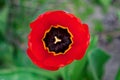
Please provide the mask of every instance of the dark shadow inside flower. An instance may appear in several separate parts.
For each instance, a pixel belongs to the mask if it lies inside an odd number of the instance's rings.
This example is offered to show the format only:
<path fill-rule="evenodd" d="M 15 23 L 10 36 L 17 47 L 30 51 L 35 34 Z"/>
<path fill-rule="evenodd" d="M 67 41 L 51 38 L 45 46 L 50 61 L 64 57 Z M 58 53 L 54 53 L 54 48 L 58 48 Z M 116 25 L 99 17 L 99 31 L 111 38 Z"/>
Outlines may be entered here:
<path fill-rule="evenodd" d="M 72 44 L 72 39 L 71 38 L 72 36 L 67 29 L 68 28 L 62 28 L 62 27 L 58 25 L 57 27 L 55 26 L 51 27 L 45 34 L 44 39 L 43 37 L 43 41 L 45 45 L 45 47 L 47 47 L 50 52 L 54 52 L 56 54 L 60 54 L 60 53 L 64 54 L 66 50 L 67 51 L 70 47 L 70 44 Z"/>

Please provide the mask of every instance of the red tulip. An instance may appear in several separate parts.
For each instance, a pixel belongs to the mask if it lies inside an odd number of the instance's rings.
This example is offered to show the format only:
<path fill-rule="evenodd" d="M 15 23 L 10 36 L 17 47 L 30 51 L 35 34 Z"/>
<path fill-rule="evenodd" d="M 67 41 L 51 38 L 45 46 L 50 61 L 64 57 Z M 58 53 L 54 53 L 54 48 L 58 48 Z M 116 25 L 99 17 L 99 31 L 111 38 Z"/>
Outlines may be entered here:
<path fill-rule="evenodd" d="M 90 35 L 89 33 L 88 26 L 87 24 L 83 24 L 80 20 L 81 19 L 76 18 L 73 14 L 63 11 L 59 11 L 61 10 L 57 11 L 49 11 L 42 14 L 35 20 L 31 23 L 30 24 L 31 29 L 32 29 L 29 35 L 28 40 L 28 46 L 27 53 L 30 58 L 34 64 L 36 64 L 38 67 L 43 68 L 49 70 L 58 70 L 59 68 L 71 63 L 74 59 L 78 60 L 82 59 L 84 55 L 89 44 Z"/>

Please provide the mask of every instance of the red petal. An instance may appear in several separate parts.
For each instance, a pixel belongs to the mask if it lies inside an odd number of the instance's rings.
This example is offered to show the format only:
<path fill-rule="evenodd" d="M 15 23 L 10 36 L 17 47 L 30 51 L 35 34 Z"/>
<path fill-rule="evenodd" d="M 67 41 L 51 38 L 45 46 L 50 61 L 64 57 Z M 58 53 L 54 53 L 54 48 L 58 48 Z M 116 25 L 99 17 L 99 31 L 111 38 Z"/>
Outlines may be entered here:
<path fill-rule="evenodd" d="M 52 71 L 57 70 L 60 68 L 58 67 L 48 66 L 44 65 L 42 61 L 37 60 L 37 59 L 33 54 L 29 48 L 27 49 L 27 53 L 30 58 L 33 62 L 33 63 L 37 65 L 41 68 L 43 68 L 49 70 L 54 70 Z"/>

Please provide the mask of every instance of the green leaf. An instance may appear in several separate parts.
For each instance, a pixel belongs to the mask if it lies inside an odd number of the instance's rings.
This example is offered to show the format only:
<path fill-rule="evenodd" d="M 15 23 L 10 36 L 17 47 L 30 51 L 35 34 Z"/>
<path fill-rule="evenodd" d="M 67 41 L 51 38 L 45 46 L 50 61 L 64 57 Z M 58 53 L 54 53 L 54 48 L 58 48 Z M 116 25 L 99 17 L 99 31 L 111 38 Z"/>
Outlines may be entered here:
<path fill-rule="evenodd" d="M 73 71 L 71 75 L 71 80 L 82 80 L 83 76 L 82 76 L 85 70 L 85 69 L 87 62 L 87 54 L 89 54 L 96 46 L 98 39 L 98 37 L 96 36 L 94 37 L 92 37 L 91 40 L 89 47 L 87 50 L 86 54 L 83 58 L 82 60 L 76 61 L 74 63 L 75 65 Z"/>
<path fill-rule="evenodd" d="M 115 80 L 120 80 L 120 67 L 116 76 Z"/>
<path fill-rule="evenodd" d="M 95 20 L 93 21 L 95 25 L 94 30 L 96 32 L 102 32 L 104 29 L 101 21 L 97 20 Z"/>
<path fill-rule="evenodd" d="M 112 0 L 100 0 L 100 2 L 102 5 L 107 7 L 108 6 L 109 6 Z"/>
<path fill-rule="evenodd" d="M 119 11 L 118 9 L 117 14 L 119 20 L 120 22 L 120 9 Z"/>
<path fill-rule="evenodd" d="M 6 0 L 0 0 L 0 11 L 5 5 Z"/>
<path fill-rule="evenodd" d="M 23 67 L 31 67 L 29 66 L 33 67 L 34 65 L 33 64 L 28 57 L 26 52 L 20 49 L 18 50 L 17 51 L 17 55 L 15 56 L 14 61 L 16 65 L 16 66 Z"/>
<path fill-rule="evenodd" d="M 0 12 L 0 31 L 1 33 L 5 33 L 6 25 L 7 17 L 9 8 L 7 6 L 1 11 Z"/>
<path fill-rule="evenodd" d="M 4 70 L 0 70 L 0 80 L 49 80 L 47 79 L 51 80 L 55 80 L 54 77 L 50 77 L 49 75 L 49 77 L 47 76 L 43 73 L 39 72 L 36 70 L 35 70 L 28 68 L 21 68 L 23 69 L 19 68 L 17 69 L 10 69 L 12 70 L 8 69 Z"/>
<path fill-rule="evenodd" d="M 112 0 L 92 0 L 92 4 L 95 3 L 98 5 L 100 5 L 102 9 L 103 14 L 104 13 L 108 12 L 109 8 L 109 6 L 112 4 Z M 95 6 L 94 4 L 93 8 Z"/>
<path fill-rule="evenodd" d="M 70 64 L 60 69 L 59 72 L 60 72 L 63 79 L 64 80 L 72 80 L 70 79 L 71 77 L 71 76 L 73 69 L 74 63 L 73 63 L 71 64 Z"/>
<path fill-rule="evenodd" d="M 0 43 L 4 41 L 5 39 L 2 33 L 0 31 Z"/>
<path fill-rule="evenodd" d="M 64 80 L 71 80 L 69 79 L 70 77 L 68 72 L 68 70 L 69 72 L 68 67 L 63 67 L 65 68 L 61 68 L 60 71 L 61 75 L 63 79 Z"/>
<path fill-rule="evenodd" d="M 90 68 L 89 68 L 92 73 L 93 76 L 95 80 L 101 80 L 102 76 L 104 72 L 104 66 L 106 62 L 110 57 L 107 53 L 102 50 L 98 48 L 94 49 L 89 55 L 88 53 L 88 60 Z"/>
<path fill-rule="evenodd" d="M 43 5 L 46 3 L 46 0 L 38 0 L 39 3 Z"/>
<path fill-rule="evenodd" d="M 12 46 L 6 43 L 0 43 L 0 61 L 2 64 L 0 64 L 5 66 L 2 66 L 2 67 L 5 67 L 12 64 L 12 60 L 14 60 L 12 59 L 13 47 Z M 1 67 L 1 66 L 0 67 Z"/>

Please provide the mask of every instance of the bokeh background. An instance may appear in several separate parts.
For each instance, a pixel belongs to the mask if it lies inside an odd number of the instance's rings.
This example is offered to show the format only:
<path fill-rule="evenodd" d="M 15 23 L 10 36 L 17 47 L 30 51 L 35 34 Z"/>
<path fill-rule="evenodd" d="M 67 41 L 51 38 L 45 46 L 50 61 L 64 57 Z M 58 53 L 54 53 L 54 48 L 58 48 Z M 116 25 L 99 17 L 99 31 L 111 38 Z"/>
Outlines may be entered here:
<path fill-rule="evenodd" d="M 120 80 L 120 0 L 0 0 L 0 80 Z M 27 44 L 27 37 L 30 31 L 29 24 L 32 20 L 33 20 L 40 14 L 49 10 L 64 10 L 69 12 L 75 15 L 83 21 L 83 23 L 87 23 L 89 25 L 91 36 L 91 42 L 86 54 L 82 60 L 76 61 L 75 61 L 71 64 L 57 71 L 49 71 L 39 68 L 32 63 L 26 54 Z"/>

